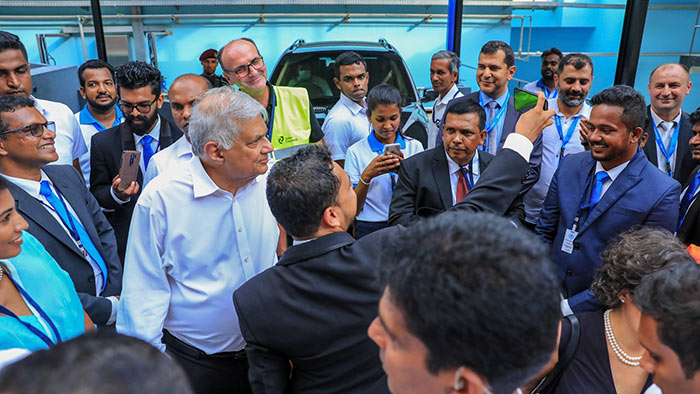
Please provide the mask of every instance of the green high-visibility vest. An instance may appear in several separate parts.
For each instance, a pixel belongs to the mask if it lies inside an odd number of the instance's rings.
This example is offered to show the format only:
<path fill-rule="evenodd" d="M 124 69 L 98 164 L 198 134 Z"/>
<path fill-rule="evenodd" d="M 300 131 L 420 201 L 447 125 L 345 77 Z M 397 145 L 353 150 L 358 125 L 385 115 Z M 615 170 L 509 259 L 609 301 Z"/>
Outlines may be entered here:
<path fill-rule="evenodd" d="M 311 109 L 307 90 L 302 88 L 279 86 L 273 86 L 275 97 L 275 103 L 271 121 L 272 125 L 271 142 L 275 150 L 279 150 L 295 146 L 309 144 L 311 130 L 310 119 L 310 113 Z"/>

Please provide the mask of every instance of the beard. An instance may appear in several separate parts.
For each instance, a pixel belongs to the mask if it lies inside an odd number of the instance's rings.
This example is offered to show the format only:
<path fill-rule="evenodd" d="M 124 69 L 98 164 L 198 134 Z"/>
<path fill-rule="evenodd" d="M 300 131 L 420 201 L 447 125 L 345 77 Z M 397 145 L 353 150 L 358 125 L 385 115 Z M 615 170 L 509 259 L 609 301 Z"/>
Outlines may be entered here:
<path fill-rule="evenodd" d="M 129 114 L 124 113 L 125 121 L 128 125 L 133 133 L 137 135 L 141 136 L 145 134 L 150 130 L 157 121 L 158 117 L 158 112 L 153 110 L 153 114 L 150 116 L 141 115 L 137 116 L 133 116 Z M 134 120 L 139 120 L 144 123 L 134 123 Z"/>
<path fill-rule="evenodd" d="M 586 94 L 577 92 L 573 93 L 569 90 L 559 93 L 562 103 L 569 107 L 577 107 L 585 102 Z"/>
<path fill-rule="evenodd" d="M 88 98 L 87 101 L 89 106 L 99 112 L 104 113 L 108 112 L 111 108 L 113 108 L 116 102 L 116 97 L 113 97 L 108 95 L 106 96 L 99 96 L 96 98 L 105 97 L 110 97 L 112 100 L 107 104 L 101 104 L 95 101 L 93 101 Z"/>
<path fill-rule="evenodd" d="M 547 81 L 553 81 L 554 72 L 550 70 L 546 70 L 541 74 L 543 79 Z"/>

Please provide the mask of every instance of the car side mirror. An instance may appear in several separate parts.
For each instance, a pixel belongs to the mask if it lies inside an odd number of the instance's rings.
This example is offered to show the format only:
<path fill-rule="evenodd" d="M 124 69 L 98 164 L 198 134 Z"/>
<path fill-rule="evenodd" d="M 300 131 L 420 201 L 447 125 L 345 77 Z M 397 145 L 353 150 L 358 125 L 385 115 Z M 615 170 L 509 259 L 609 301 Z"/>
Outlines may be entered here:
<path fill-rule="evenodd" d="M 438 92 L 431 88 L 425 88 L 423 91 L 423 96 L 421 99 L 421 103 L 425 103 L 433 101 L 438 98 L 439 94 Z"/>

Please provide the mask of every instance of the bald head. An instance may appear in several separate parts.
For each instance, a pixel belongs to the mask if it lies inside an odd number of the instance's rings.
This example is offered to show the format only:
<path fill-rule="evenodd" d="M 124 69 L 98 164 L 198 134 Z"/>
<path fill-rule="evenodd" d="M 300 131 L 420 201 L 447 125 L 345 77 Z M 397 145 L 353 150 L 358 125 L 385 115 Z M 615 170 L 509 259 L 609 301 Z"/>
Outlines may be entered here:
<path fill-rule="evenodd" d="M 671 121 L 680 113 L 682 103 L 685 98 L 690 92 L 692 85 L 689 74 L 688 68 L 683 65 L 676 63 L 666 63 L 655 68 L 650 75 L 650 79 L 648 87 L 651 101 L 651 105 L 655 113 L 665 121 Z"/>
<path fill-rule="evenodd" d="M 267 72 L 265 64 L 257 47 L 251 39 L 245 38 L 240 38 L 232 41 L 225 45 L 219 52 L 218 58 L 225 76 L 231 84 L 235 84 L 243 91 L 256 98 L 265 91 L 267 80 Z"/>
<path fill-rule="evenodd" d="M 210 82 L 205 78 L 201 76 L 193 74 L 184 74 L 175 79 L 171 85 L 168 94 L 171 106 L 171 112 L 177 125 L 187 136 L 189 125 L 189 120 L 192 108 L 196 99 L 201 98 L 206 91 L 212 88 Z"/>

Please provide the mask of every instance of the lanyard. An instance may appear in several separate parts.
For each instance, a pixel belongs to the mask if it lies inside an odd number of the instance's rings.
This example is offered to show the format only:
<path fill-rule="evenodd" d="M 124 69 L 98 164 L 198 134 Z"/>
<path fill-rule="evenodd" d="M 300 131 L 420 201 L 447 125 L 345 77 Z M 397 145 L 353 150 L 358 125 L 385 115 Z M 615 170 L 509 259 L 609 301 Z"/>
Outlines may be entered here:
<path fill-rule="evenodd" d="M 536 86 L 541 88 L 542 92 L 544 93 L 547 99 L 554 98 L 557 94 L 557 90 L 556 86 L 554 90 L 550 90 L 542 81 L 542 79 L 541 79 L 537 82 Z"/>
<path fill-rule="evenodd" d="M 465 171 L 464 167 L 460 167 L 460 170 L 465 179 L 469 191 L 471 191 L 474 185 L 474 183 L 472 171 L 472 163 L 471 160 L 467 166 L 468 171 L 469 172 Z"/>
<path fill-rule="evenodd" d="M 14 313 L 0 304 L 0 312 L 15 319 L 26 328 L 42 340 L 48 347 L 52 347 L 54 344 L 62 341 L 60 334 L 54 323 L 40 306 L 36 302 L 8 273 L 7 276 L 12 281 L 14 285 L 23 297 L 37 312 L 40 316 L 50 327 L 53 332 L 56 339 L 56 343 L 44 333 L 32 325 L 23 321 Z"/>
<path fill-rule="evenodd" d="M 432 116 L 432 122 L 437 126 L 435 127 L 440 128 L 441 120 L 442 119 L 435 119 L 435 111 L 432 111 L 431 118 Z M 459 93 L 460 93 L 458 89 L 453 96 L 450 100 L 450 101 L 456 98 Z M 449 104 L 449 101 L 448 102 Z"/>
<path fill-rule="evenodd" d="M 509 97 L 509 92 L 507 92 L 505 97 L 504 104 L 485 129 L 487 133 L 486 140 L 484 144 L 479 147 L 481 149 L 488 152 L 489 140 L 492 131 L 495 127 L 497 130 L 497 139 L 496 150 L 498 150 L 498 143 L 500 143 L 502 129 L 496 127 L 498 124 L 501 118 L 505 113 L 507 109 Z M 479 104 L 486 110 L 480 93 L 479 96 Z"/>
<path fill-rule="evenodd" d="M 269 141 L 272 141 L 272 135 L 273 129 L 274 119 L 276 104 L 276 96 L 273 88 L 270 85 L 271 106 L 271 110 L 269 122 L 268 127 L 267 137 Z"/>
<path fill-rule="evenodd" d="M 587 191 L 592 181 L 595 169 L 595 165 L 592 170 L 588 174 L 584 188 L 584 192 L 580 201 L 578 209 L 572 227 L 572 231 L 576 232 L 582 214 L 585 209 L 591 208 L 590 200 L 588 203 L 586 203 L 587 196 L 590 199 L 590 196 L 587 195 Z"/>
<path fill-rule="evenodd" d="M 60 192 L 59 193 L 56 189 L 56 193 L 63 208 L 66 214 L 68 221 L 66 221 L 58 211 L 56 207 L 51 207 L 57 211 L 59 217 L 67 229 L 68 229 L 69 233 L 76 243 L 82 254 L 86 257 L 88 256 L 88 252 L 84 247 L 81 240 L 75 224 L 73 220 L 72 216 Z"/>
<path fill-rule="evenodd" d="M 567 132 L 566 136 L 563 135 L 562 124 L 560 119 L 558 115 L 554 116 L 555 123 L 559 136 L 559 137 L 562 142 L 561 150 L 559 158 L 559 164 L 564 157 L 565 147 L 570 140 L 575 130 L 580 119 L 581 115 L 575 116 Z"/>
<path fill-rule="evenodd" d="M 679 121 L 678 125 L 672 135 L 668 149 L 665 147 L 659 131 L 654 120 L 652 116 L 651 119 L 655 133 L 656 143 L 661 152 L 666 160 L 667 170 L 668 174 L 673 178 L 673 171 L 671 167 L 670 161 L 676 149 L 679 135 L 680 123 Z"/>

